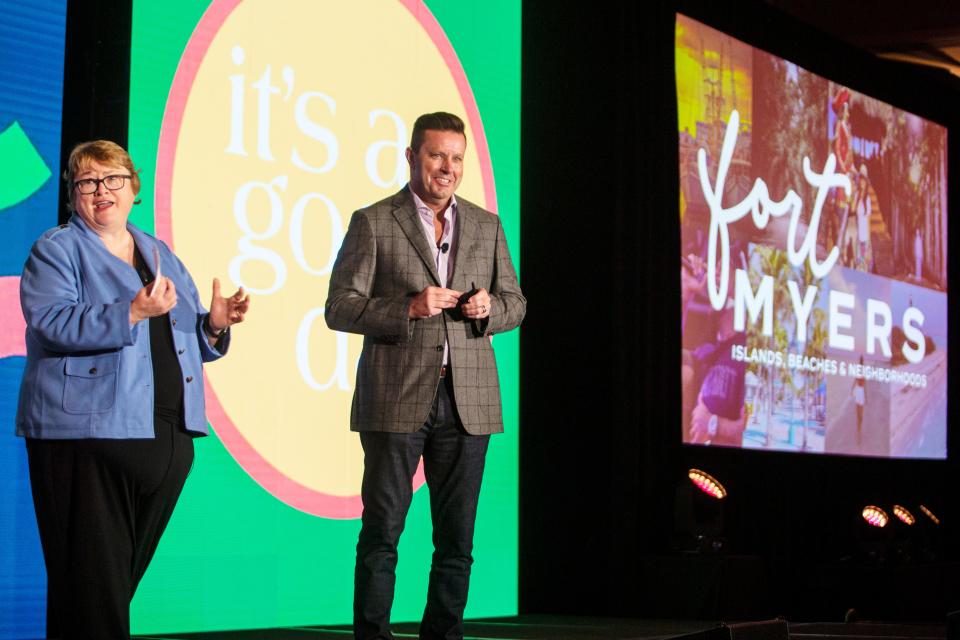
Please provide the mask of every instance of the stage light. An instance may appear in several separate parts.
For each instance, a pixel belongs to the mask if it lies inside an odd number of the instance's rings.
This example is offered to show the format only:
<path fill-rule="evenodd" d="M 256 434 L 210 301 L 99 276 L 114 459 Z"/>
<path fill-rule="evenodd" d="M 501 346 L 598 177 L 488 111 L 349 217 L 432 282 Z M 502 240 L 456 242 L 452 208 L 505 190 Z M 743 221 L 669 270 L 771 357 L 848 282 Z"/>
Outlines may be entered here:
<path fill-rule="evenodd" d="M 908 526 L 911 526 L 915 524 L 916 520 L 910 511 L 901 505 L 895 504 L 892 509 L 895 516 L 903 523 Z"/>
<path fill-rule="evenodd" d="M 699 469 L 691 468 L 686 471 L 686 478 L 678 474 L 674 506 L 674 534 L 671 540 L 671 547 L 678 551 L 689 553 L 720 553 L 727 550 L 728 542 L 724 534 L 724 519 L 723 514 L 727 501 L 728 492 L 720 482 L 708 473 Z"/>
<path fill-rule="evenodd" d="M 922 503 L 919 507 L 920 511 L 930 519 L 935 525 L 939 525 L 940 521 L 938 517 L 934 514 L 925 506 Z"/>
<path fill-rule="evenodd" d="M 921 529 L 923 523 L 918 523 L 916 517 L 905 507 L 901 504 L 892 504 L 893 515 L 896 519 L 891 521 L 893 531 L 888 552 L 889 559 L 896 564 L 905 565 L 912 565 L 918 557 L 918 551 L 922 557 L 925 546 Z"/>
<path fill-rule="evenodd" d="M 688 472 L 688 476 L 692 483 L 702 491 L 714 498 L 719 499 L 724 499 L 727 495 L 727 491 L 721 483 L 708 473 L 699 469 L 691 468 Z"/>
<path fill-rule="evenodd" d="M 860 523 L 856 528 L 855 537 L 857 543 L 859 560 L 866 565 L 884 565 L 893 558 L 899 558 L 903 555 L 897 552 L 895 543 L 898 537 L 913 529 L 905 526 L 890 526 L 892 516 L 879 506 L 869 503 L 859 509 Z"/>
<path fill-rule="evenodd" d="M 868 505 L 862 509 L 862 517 L 868 524 L 874 527 L 882 528 L 886 526 L 889 520 L 889 517 L 885 511 L 879 507 L 874 505 Z"/>
<path fill-rule="evenodd" d="M 944 537 L 940 525 L 940 519 L 930 508 L 920 503 L 917 507 L 918 512 L 915 526 L 910 528 L 916 542 L 916 555 L 921 561 L 929 563 L 938 561 L 943 557 L 944 545 Z"/>

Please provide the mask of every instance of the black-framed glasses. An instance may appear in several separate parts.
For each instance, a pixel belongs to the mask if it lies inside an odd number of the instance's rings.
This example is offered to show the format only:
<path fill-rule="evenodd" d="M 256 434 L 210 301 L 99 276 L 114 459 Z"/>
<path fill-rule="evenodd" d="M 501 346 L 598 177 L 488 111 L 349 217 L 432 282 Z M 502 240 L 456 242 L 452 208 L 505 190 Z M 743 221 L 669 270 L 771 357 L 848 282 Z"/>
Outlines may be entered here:
<path fill-rule="evenodd" d="M 84 179 L 73 182 L 80 194 L 92 194 L 96 192 L 101 182 L 110 191 L 122 189 L 126 180 L 133 177 L 129 175 L 125 175 L 117 174 L 115 175 L 108 175 L 101 179 Z"/>

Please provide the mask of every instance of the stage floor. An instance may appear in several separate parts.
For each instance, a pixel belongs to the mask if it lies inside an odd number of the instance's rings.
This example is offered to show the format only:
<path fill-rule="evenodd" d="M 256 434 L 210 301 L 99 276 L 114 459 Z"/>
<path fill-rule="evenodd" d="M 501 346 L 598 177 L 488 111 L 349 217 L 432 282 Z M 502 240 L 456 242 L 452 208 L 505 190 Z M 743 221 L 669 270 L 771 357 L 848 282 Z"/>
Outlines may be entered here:
<path fill-rule="evenodd" d="M 683 621 L 597 618 L 539 615 L 526 615 L 514 617 L 471 620 L 466 623 L 465 640 L 658 640 L 679 636 L 690 635 L 687 640 L 777 640 L 775 635 L 783 635 L 782 626 L 759 623 L 733 624 L 728 628 L 715 621 Z M 788 625 L 790 640 L 946 640 L 946 625 L 858 623 L 808 623 Z M 136 636 L 137 640 L 284 640 L 341 639 L 353 637 L 350 627 L 318 625 L 286 628 Z M 395 638 L 417 638 L 417 623 L 401 623 L 393 625 Z"/>

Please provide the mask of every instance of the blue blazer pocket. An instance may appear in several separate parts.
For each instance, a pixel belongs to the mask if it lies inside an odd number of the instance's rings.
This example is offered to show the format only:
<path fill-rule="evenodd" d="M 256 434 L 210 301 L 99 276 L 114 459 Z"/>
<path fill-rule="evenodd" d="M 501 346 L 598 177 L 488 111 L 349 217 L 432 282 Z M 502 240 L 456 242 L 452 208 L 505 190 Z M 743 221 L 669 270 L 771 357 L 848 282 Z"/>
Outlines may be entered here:
<path fill-rule="evenodd" d="M 115 405 L 118 387 L 118 373 L 120 358 L 119 351 L 100 355 L 67 357 L 65 362 L 64 377 L 63 408 L 65 412 L 75 414 L 84 414 L 110 411 Z"/>

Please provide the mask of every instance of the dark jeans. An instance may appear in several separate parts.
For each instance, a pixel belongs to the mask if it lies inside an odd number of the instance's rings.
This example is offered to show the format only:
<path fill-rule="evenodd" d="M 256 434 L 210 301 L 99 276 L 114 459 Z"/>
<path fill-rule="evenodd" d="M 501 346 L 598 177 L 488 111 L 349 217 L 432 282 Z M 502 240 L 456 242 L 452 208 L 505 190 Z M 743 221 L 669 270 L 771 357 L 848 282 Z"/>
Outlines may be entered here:
<path fill-rule="evenodd" d="M 52 440 L 30 439 L 26 442 L 34 503 L 48 577 L 47 614 L 47 637 L 68 640 L 118 640 L 129 637 L 129 606 L 138 585 L 147 568 L 176 503 L 193 462 L 193 438 L 176 422 L 155 416 L 155 439 L 98 439 Z"/>
<path fill-rule="evenodd" d="M 363 502 L 362 526 L 357 547 L 354 605 L 354 635 L 358 640 L 391 639 L 390 612 L 394 595 L 397 548 L 412 497 L 412 481 L 421 454 L 430 495 L 434 547 L 426 605 L 420 628 L 421 639 L 458 639 L 463 637 L 463 614 L 466 605 L 472 559 L 474 526 L 489 436 L 468 435 L 459 423 L 453 404 L 450 377 L 441 380 L 430 415 L 420 430 L 414 433 L 361 432 L 360 436 L 365 456 L 362 496 Z"/>

